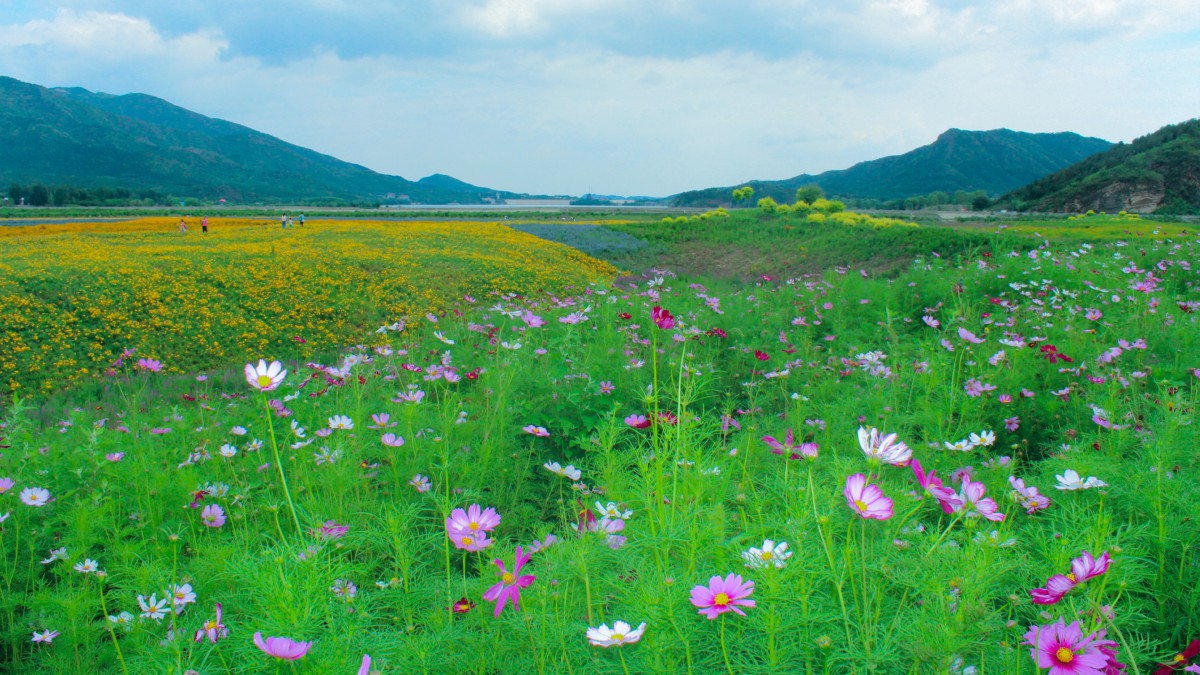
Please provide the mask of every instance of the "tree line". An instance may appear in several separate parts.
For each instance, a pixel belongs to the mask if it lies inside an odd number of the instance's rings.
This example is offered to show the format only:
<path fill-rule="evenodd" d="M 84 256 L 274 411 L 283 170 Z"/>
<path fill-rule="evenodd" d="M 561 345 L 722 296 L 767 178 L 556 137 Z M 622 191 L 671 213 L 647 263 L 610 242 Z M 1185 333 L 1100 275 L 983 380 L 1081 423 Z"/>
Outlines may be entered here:
<path fill-rule="evenodd" d="M 66 185 L 56 185 L 50 186 L 40 183 L 25 185 L 15 182 L 10 184 L 5 195 L 9 205 L 50 206 L 145 206 L 167 205 L 179 200 L 156 189 L 131 190 L 126 188 L 118 188 L 100 187 L 88 188 Z"/>

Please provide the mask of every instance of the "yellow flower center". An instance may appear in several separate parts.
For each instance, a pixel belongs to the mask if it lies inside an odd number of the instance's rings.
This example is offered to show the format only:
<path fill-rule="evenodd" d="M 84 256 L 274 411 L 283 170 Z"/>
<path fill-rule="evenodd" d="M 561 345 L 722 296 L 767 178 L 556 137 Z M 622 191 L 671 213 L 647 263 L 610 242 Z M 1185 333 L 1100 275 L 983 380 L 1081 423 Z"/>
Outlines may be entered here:
<path fill-rule="evenodd" d="M 727 606 L 730 602 L 730 598 L 727 593 L 722 592 L 717 594 L 714 598 L 714 605 L 722 607 Z"/>
<path fill-rule="evenodd" d="M 502 580 L 504 584 L 509 585 L 513 584 L 515 580 L 514 574 L 508 572 L 502 573 Z"/>
<path fill-rule="evenodd" d="M 612 634 L 611 639 L 617 641 L 621 641 L 624 639 L 625 635 L 620 633 L 616 633 Z"/>
<path fill-rule="evenodd" d="M 1070 649 L 1066 647 L 1059 647 L 1056 651 L 1054 655 L 1055 660 L 1060 664 L 1065 665 L 1072 663 L 1075 658 L 1075 653 Z"/>
<path fill-rule="evenodd" d="M 773 555 L 770 550 L 764 550 L 762 553 L 761 557 L 764 561 L 772 559 Z"/>
<path fill-rule="evenodd" d="M 215 620 L 209 620 L 204 623 L 204 630 L 214 630 L 217 628 L 217 624 Z"/>
<path fill-rule="evenodd" d="M 854 502 L 856 507 L 861 511 L 865 511 L 868 510 L 868 505 L 861 500 L 856 499 Z"/>
<path fill-rule="evenodd" d="M 1077 580 L 1073 573 L 1069 573 L 1065 576 L 1073 582 L 1076 582 Z"/>
<path fill-rule="evenodd" d="M 463 545 L 465 546 L 469 546 L 473 544 L 473 540 L 472 538 L 468 536 L 464 536 L 461 540 Z"/>
<path fill-rule="evenodd" d="M 473 531 L 474 531 L 478 530 L 479 526 L 479 524 L 475 522 L 470 522 L 469 524 L 469 528 Z"/>
<path fill-rule="evenodd" d="M 272 383 L 272 379 L 269 375 L 264 374 L 257 377 L 258 386 L 264 388 L 268 386 Z"/>

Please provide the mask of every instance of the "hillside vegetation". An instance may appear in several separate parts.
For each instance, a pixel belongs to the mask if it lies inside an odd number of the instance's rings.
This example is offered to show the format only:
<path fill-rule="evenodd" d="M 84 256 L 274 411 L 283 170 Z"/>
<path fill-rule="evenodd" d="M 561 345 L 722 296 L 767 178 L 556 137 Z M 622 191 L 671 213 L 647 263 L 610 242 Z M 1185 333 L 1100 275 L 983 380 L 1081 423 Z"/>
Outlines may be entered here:
<path fill-rule="evenodd" d="M 1170 125 L 1127 144 L 1122 143 L 1004 196 L 999 203 L 1018 210 L 1083 213 L 1089 210 L 1113 213 L 1120 211 L 1177 215 L 1200 213 L 1200 118 L 1179 124 Z"/>

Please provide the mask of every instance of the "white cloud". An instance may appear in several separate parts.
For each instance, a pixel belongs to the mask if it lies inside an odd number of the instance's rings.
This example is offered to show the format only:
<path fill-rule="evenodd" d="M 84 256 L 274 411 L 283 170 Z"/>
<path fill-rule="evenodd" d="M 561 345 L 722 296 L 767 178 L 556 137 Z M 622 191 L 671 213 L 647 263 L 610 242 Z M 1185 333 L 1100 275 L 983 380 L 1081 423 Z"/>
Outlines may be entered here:
<path fill-rule="evenodd" d="M 536 192 L 655 194 L 833 169 L 922 146 L 948 127 L 1076 132 L 1124 141 L 1200 111 L 1200 89 L 1180 84 L 1200 80 L 1200 46 L 1169 41 L 1200 22 L 1183 11 L 1187 3 L 1148 0 L 1140 13 L 1134 0 L 1021 0 L 992 4 L 944 0 L 854 0 L 835 5 L 804 0 L 751 0 L 736 7 L 713 0 L 636 5 L 626 0 L 477 0 L 467 5 L 431 0 L 447 11 L 449 27 L 430 24 L 431 42 L 442 46 L 426 53 L 396 51 L 386 44 L 365 44 L 356 52 L 314 40 L 285 57 L 253 56 L 234 44 L 248 27 L 172 18 L 172 30 L 146 16 L 80 10 L 0 22 L 0 72 L 45 86 L 81 86 L 110 93 L 147 92 L 206 115 L 227 119 L 349 161 L 412 179 L 440 171 L 491 188 Z M 609 41 L 600 27 L 626 24 L 638 45 Z M 335 12 L 341 0 L 306 0 L 302 8 Z M 287 34 L 288 43 L 313 39 L 315 34 Z M 759 33 L 735 36 L 751 24 Z M 596 26 L 591 35 L 571 29 Z"/>

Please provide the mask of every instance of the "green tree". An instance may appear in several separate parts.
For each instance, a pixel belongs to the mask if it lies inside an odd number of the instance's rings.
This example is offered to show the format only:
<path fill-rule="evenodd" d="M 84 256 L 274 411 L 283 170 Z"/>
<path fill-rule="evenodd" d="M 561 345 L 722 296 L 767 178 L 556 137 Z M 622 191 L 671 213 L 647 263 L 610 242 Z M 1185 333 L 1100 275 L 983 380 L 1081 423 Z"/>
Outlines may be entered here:
<path fill-rule="evenodd" d="M 30 189 L 27 198 L 27 203 L 34 206 L 45 206 L 50 204 L 51 198 L 50 190 L 44 185 L 40 184 L 35 184 Z"/>
<path fill-rule="evenodd" d="M 743 202 L 748 204 L 753 197 L 754 189 L 748 185 L 740 188 L 734 189 L 732 195 L 735 202 Z"/>
<path fill-rule="evenodd" d="M 13 183 L 9 186 L 7 194 L 12 204 L 20 204 L 22 199 L 25 195 L 24 187 L 17 183 Z"/>
<path fill-rule="evenodd" d="M 824 197 L 824 193 L 821 187 L 815 184 L 811 184 L 797 188 L 796 195 L 796 202 L 804 202 L 811 204 Z"/>
<path fill-rule="evenodd" d="M 763 214 L 774 214 L 778 209 L 778 204 L 772 197 L 766 197 L 761 199 L 756 203 Z"/>

